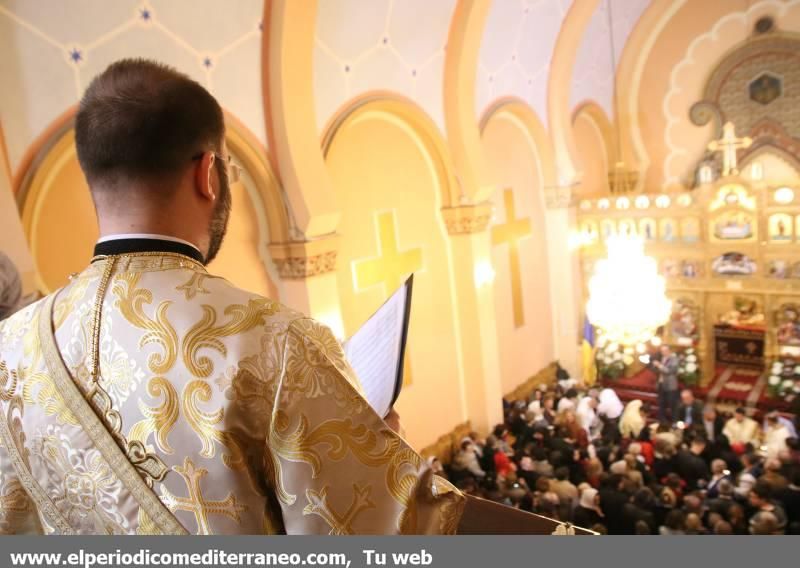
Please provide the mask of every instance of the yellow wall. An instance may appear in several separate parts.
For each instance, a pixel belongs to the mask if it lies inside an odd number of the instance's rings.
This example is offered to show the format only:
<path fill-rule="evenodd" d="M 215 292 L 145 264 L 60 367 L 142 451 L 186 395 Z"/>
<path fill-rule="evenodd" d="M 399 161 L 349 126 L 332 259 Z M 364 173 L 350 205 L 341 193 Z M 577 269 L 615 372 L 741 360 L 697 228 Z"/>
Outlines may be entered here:
<path fill-rule="evenodd" d="M 500 356 L 503 393 L 511 391 L 553 360 L 552 310 L 548 279 L 544 276 L 548 273 L 544 212 L 543 182 L 539 156 L 533 139 L 523 123 L 512 113 L 500 112 L 492 116 L 483 131 L 483 147 L 493 182 L 498 186 L 492 197 L 495 209 L 495 226 L 508 222 L 504 198 L 506 189 L 512 189 L 516 211 L 514 217 L 529 219 L 532 235 L 519 242 L 524 324 L 516 328 L 513 307 L 509 245 L 494 245 L 492 258 L 496 273 L 494 286 L 498 341 Z"/>
<path fill-rule="evenodd" d="M 341 237 L 337 266 L 338 287 L 346 335 L 352 334 L 386 299 L 391 290 L 379 285 L 362 290 L 356 288 L 354 263 L 378 257 L 381 251 L 376 232 L 376 214 L 391 212 L 395 222 L 397 244 L 400 251 L 422 249 L 422 269 L 415 275 L 409 343 L 412 384 L 405 387 L 397 405 L 400 414 L 412 417 L 404 422 L 409 440 L 414 447 L 422 447 L 467 418 L 464 411 L 458 359 L 457 328 L 457 311 L 453 298 L 450 262 L 444 227 L 439 215 L 441 175 L 439 157 L 433 153 L 424 133 L 396 115 L 381 109 L 381 102 L 376 102 L 358 108 L 341 123 L 332 138 L 326 160 L 342 215 L 339 232 Z"/>
<path fill-rule="evenodd" d="M 225 239 L 217 257 L 207 268 L 213 273 L 223 275 L 236 286 L 275 299 L 279 299 L 278 290 L 266 269 L 270 262 L 266 248 L 267 238 L 263 208 L 250 194 L 254 186 L 253 180 L 246 175 L 242 182 L 232 185 L 233 206 Z"/>
<path fill-rule="evenodd" d="M 29 187 L 25 188 L 25 200 L 23 206 L 23 223 L 38 272 L 37 286 L 41 292 L 48 293 L 66 284 L 69 275 L 83 270 L 91 259 L 93 246 L 99 234 L 94 208 L 85 179 L 78 163 L 74 142 L 74 132 L 70 130 L 59 137 L 57 142 L 44 156 Z"/>
<path fill-rule="evenodd" d="M 23 214 L 24 227 L 38 272 L 38 288 L 46 294 L 64 285 L 69 275 L 84 269 L 91 258 L 94 244 L 99 234 L 94 208 L 87 185 L 76 156 L 73 131 L 71 130 L 58 139 L 51 149 L 45 153 L 32 181 L 25 191 Z M 266 219 L 262 206 L 250 196 L 257 195 L 253 178 L 246 174 L 242 180 L 251 186 L 248 190 L 241 182 L 233 187 L 233 206 L 227 235 L 217 259 L 208 269 L 229 279 L 236 285 L 277 299 L 278 292 L 266 269 Z"/>

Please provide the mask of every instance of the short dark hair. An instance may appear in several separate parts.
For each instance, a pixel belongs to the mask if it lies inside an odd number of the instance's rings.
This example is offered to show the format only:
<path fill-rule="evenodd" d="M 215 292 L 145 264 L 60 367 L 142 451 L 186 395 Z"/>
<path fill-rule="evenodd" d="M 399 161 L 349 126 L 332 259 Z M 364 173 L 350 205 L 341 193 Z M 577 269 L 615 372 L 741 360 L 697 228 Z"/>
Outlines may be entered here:
<path fill-rule="evenodd" d="M 765 480 L 759 479 L 752 488 L 750 491 L 762 499 L 768 500 L 772 497 L 773 491 L 771 484 Z"/>
<path fill-rule="evenodd" d="M 75 123 L 75 134 L 78 159 L 90 185 L 114 186 L 120 180 L 158 180 L 179 175 L 196 154 L 210 150 L 218 150 L 225 132 L 223 111 L 217 101 L 202 85 L 167 65 L 143 59 L 123 59 L 112 64 L 92 81 L 81 100 Z"/>

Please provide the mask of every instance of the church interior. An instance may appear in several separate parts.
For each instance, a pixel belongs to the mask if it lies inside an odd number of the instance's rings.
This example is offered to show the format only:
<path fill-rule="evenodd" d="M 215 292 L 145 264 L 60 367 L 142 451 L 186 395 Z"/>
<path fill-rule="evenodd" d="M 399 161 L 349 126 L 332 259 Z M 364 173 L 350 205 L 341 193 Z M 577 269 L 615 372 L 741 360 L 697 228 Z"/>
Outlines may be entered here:
<path fill-rule="evenodd" d="M 583 394 L 611 388 L 622 405 L 639 400 L 655 419 L 661 393 L 651 356 L 667 345 L 677 359 L 679 385 L 726 417 L 738 409 L 759 422 L 777 411 L 782 421 L 795 421 L 800 393 L 800 0 L 234 0 L 141 0 L 89 1 L 1 0 L 0 10 L 0 249 L 18 269 L 26 300 L 51 294 L 88 263 L 99 234 L 93 204 L 76 156 L 74 122 L 79 99 L 93 77 L 119 58 L 144 57 L 169 64 L 205 86 L 225 109 L 227 147 L 244 174 L 234 186 L 230 230 L 209 271 L 324 322 L 341 341 L 351 336 L 412 273 L 415 278 L 402 391 L 395 405 L 410 445 L 450 467 L 472 431 L 482 440 L 504 423 L 512 430 L 548 392 L 565 380 Z M 800 460 L 796 434 L 772 457 Z M 766 434 L 750 450 L 769 453 Z"/>

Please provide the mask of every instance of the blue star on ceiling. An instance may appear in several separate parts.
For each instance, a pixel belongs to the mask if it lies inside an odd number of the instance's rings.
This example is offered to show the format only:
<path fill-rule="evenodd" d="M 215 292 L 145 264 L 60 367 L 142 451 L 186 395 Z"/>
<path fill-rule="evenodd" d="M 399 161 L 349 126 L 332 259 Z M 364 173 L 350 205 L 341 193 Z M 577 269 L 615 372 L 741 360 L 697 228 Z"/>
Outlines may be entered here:
<path fill-rule="evenodd" d="M 140 17 L 143 21 L 148 22 L 152 19 L 152 15 L 151 11 L 147 8 L 142 8 L 140 11 Z"/>
<path fill-rule="evenodd" d="M 209 58 L 208 56 L 203 59 L 202 64 L 207 68 L 211 68 L 213 64 L 213 63 L 210 57 Z"/>
<path fill-rule="evenodd" d="M 70 50 L 69 55 L 70 60 L 74 63 L 78 63 L 83 60 L 83 56 L 81 51 L 77 48 L 72 48 L 72 50 Z"/>

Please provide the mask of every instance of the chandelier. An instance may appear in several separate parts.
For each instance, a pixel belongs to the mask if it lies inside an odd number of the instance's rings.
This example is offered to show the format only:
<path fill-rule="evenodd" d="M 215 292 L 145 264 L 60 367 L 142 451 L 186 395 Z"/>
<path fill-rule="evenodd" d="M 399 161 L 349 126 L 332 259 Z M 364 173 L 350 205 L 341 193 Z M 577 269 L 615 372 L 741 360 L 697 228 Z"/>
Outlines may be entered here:
<path fill-rule="evenodd" d="M 618 236 L 607 239 L 608 258 L 597 261 L 594 273 L 589 282 L 589 299 L 585 310 L 590 323 L 599 329 L 608 341 L 630 346 L 644 343 L 652 339 L 658 328 L 668 321 L 671 311 L 671 302 L 665 297 L 665 280 L 658 272 L 655 260 L 644 255 L 644 243 L 640 238 Z"/>

